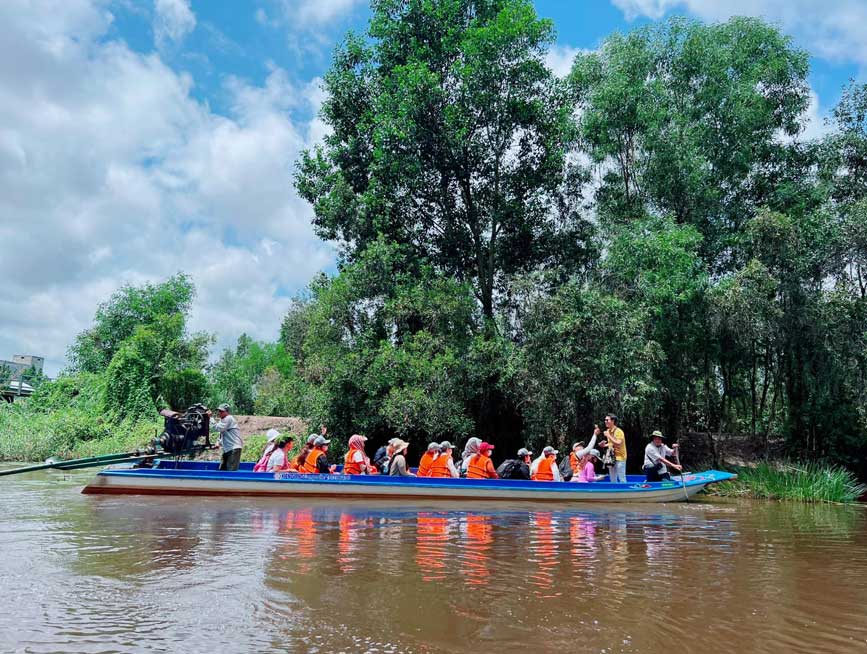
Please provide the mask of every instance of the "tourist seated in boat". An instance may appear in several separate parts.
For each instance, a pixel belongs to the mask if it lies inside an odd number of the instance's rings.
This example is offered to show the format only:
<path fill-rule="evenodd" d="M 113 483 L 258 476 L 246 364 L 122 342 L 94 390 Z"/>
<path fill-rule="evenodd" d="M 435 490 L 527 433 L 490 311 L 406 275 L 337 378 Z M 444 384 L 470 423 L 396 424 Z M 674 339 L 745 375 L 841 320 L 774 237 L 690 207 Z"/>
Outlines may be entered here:
<path fill-rule="evenodd" d="M 308 474 L 328 474 L 334 471 L 335 467 L 330 465 L 328 461 L 327 454 L 330 441 L 321 435 L 316 437 L 313 443 L 313 449 L 308 453 L 302 466 L 298 471 Z"/>
<path fill-rule="evenodd" d="M 517 458 L 504 461 L 496 470 L 501 479 L 509 479 L 530 480 L 530 466 L 532 458 L 532 452 L 525 448 L 520 448 L 517 453 Z"/>
<path fill-rule="evenodd" d="M 453 456 L 454 445 L 448 441 L 444 441 L 439 444 L 439 455 L 431 462 L 430 472 L 429 476 L 433 478 L 459 478 L 459 473 L 454 463 Z"/>
<path fill-rule="evenodd" d="M 416 474 L 419 477 L 425 477 L 430 476 L 431 465 L 438 456 L 440 452 L 440 445 L 436 442 L 430 442 L 426 451 L 422 456 L 420 460 Z"/>
<path fill-rule="evenodd" d="M 317 434 L 311 433 L 302 447 L 298 455 L 295 457 L 294 462 L 296 468 L 301 471 L 308 455 L 313 448 L 313 444 L 318 436 Z"/>
<path fill-rule="evenodd" d="M 601 458 L 599 451 L 595 449 L 592 449 L 582 457 L 581 468 L 578 474 L 571 479 L 572 482 L 585 483 L 591 483 L 605 479 L 605 475 L 596 474 L 595 464 Z"/>
<path fill-rule="evenodd" d="M 540 455 L 531 463 L 531 479 L 535 481 L 563 481 L 559 469 L 557 465 L 556 458 L 558 451 L 551 446 L 546 446 Z"/>
<path fill-rule="evenodd" d="M 583 441 L 573 443 L 571 451 L 568 457 L 564 457 L 559 466 L 561 477 L 563 481 L 569 481 L 575 476 L 579 475 L 583 467 L 583 461 L 587 454 L 595 447 L 599 430 L 596 424 L 594 432 L 591 437 L 589 444 L 585 445 Z"/>
<path fill-rule="evenodd" d="M 393 454 L 389 463 L 389 476 L 414 477 L 417 476 L 410 472 L 406 461 L 406 452 L 408 447 L 408 443 L 396 437 L 392 443 Z"/>
<path fill-rule="evenodd" d="M 478 453 L 470 457 L 467 467 L 467 472 L 466 477 L 469 479 L 498 479 L 499 477 L 495 469 L 490 457 L 494 447 L 492 444 L 485 442 L 480 443 Z"/>
<path fill-rule="evenodd" d="M 268 459 L 266 467 L 266 472 L 280 472 L 290 470 L 291 463 L 286 455 L 287 446 L 290 449 L 293 442 L 292 436 L 278 438 L 274 448 Z"/>
<path fill-rule="evenodd" d="M 376 467 L 371 463 L 364 450 L 367 439 L 364 435 L 355 434 L 349 439 L 348 446 L 349 448 L 345 456 L 344 461 L 343 473 L 352 475 L 371 474 L 378 474 Z"/>
<path fill-rule="evenodd" d="M 273 452 L 276 446 L 276 442 L 280 435 L 279 431 L 272 428 L 265 433 L 267 438 L 265 446 L 261 455 L 253 469 L 254 472 L 264 472 L 267 468 L 268 459 Z"/>
<path fill-rule="evenodd" d="M 386 444 L 377 449 L 373 460 L 374 464 L 378 469 L 381 474 L 389 474 L 389 465 L 391 458 L 393 455 L 393 448 L 394 442 L 398 440 L 397 438 L 391 438 Z"/>
<path fill-rule="evenodd" d="M 682 467 L 676 463 L 669 460 L 667 457 L 674 455 L 678 445 L 674 443 L 673 447 L 669 447 L 663 442 L 665 437 L 660 430 L 654 430 L 651 435 L 651 442 L 646 446 L 643 467 L 643 472 L 646 476 L 646 481 L 651 482 L 670 480 L 669 468 L 682 472 Z"/>
<path fill-rule="evenodd" d="M 478 453 L 480 444 L 483 443 L 481 439 L 476 437 L 472 437 L 468 440 L 461 457 L 461 461 L 460 472 L 461 476 L 466 476 L 469 459 L 473 456 Z"/>

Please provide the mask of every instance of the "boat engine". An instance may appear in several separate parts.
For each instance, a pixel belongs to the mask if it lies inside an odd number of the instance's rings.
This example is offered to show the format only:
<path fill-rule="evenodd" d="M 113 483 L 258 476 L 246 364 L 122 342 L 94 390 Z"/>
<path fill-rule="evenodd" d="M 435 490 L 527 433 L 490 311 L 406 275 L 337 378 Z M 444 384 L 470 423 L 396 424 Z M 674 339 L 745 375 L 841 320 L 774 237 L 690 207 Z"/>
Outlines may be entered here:
<path fill-rule="evenodd" d="M 168 409 L 161 410 L 160 415 L 164 416 L 164 432 L 154 441 L 154 446 L 169 454 L 177 456 L 188 454 L 194 454 L 205 449 L 210 449 L 208 408 L 199 403 L 190 407 L 182 413 Z M 204 438 L 203 442 L 199 442 L 200 438 Z"/>

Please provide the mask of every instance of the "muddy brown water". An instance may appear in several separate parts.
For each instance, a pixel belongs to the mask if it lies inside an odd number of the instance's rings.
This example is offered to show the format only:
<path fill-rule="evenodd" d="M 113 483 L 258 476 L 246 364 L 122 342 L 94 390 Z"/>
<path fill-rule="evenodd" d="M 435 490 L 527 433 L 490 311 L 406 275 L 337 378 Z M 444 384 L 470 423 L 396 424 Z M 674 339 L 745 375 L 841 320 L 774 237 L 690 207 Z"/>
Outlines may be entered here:
<path fill-rule="evenodd" d="M 717 652 L 867 652 L 867 512 L 864 507 L 810 506 L 713 500 L 673 505 L 400 504 L 393 502 L 234 499 L 81 495 L 79 491 L 93 471 L 36 473 L 0 480 L 0 652 L 474 652 L 712 653 Z"/>

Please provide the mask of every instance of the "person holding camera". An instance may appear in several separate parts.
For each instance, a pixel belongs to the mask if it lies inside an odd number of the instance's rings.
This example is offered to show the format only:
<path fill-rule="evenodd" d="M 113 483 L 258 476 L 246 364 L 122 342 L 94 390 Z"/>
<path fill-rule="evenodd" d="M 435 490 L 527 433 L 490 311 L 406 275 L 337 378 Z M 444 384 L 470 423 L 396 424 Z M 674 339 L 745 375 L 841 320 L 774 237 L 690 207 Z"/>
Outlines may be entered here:
<path fill-rule="evenodd" d="M 617 425 L 618 420 L 616 415 L 612 414 L 606 414 L 604 421 L 606 428 L 604 432 L 606 439 L 599 442 L 599 446 L 605 448 L 609 449 L 610 457 L 614 462 L 609 468 L 609 478 L 612 483 L 627 483 L 626 474 L 626 468 L 627 452 L 625 434 Z M 599 430 L 598 427 L 593 433 L 598 435 Z"/>

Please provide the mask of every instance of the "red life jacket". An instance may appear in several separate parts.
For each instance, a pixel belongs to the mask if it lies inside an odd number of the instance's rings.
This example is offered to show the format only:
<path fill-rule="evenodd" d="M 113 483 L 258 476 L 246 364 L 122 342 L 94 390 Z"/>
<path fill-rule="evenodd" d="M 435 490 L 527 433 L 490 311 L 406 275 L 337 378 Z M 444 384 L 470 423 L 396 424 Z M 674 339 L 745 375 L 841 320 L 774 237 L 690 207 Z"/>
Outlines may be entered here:
<path fill-rule="evenodd" d="M 351 449 L 345 454 L 343 472 L 345 474 L 356 475 L 363 474 L 362 467 L 365 461 L 357 462 L 352 461 L 352 458 L 357 450 Z"/>
<path fill-rule="evenodd" d="M 532 479 L 538 481 L 554 481 L 553 466 L 557 464 L 554 458 L 546 456 L 545 458 L 540 461 L 536 473 L 532 475 Z"/>
<path fill-rule="evenodd" d="M 300 471 L 309 474 L 319 473 L 319 469 L 317 463 L 319 458 L 325 454 L 321 449 L 313 449 L 307 456 Z"/>
<path fill-rule="evenodd" d="M 492 478 L 496 479 L 498 477 L 496 472 L 493 467 L 490 457 L 478 453 L 469 458 L 467 469 L 467 478 L 481 479 Z"/>
<path fill-rule="evenodd" d="M 429 476 L 433 478 L 451 478 L 451 471 L 449 470 L 448 463 L 452 456 L 446 454 L 442 454 L 432 461 L 429 472 Z"/>
<path fill-rule="evenodd" d="M 425 477 L 430 476 L 431 466 L 434 461 L 434 453 L 427 451 L 422 455 L 417 471 L 417 477 Z"/>

